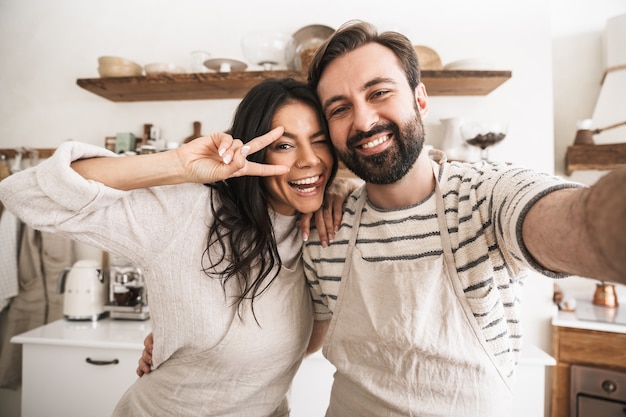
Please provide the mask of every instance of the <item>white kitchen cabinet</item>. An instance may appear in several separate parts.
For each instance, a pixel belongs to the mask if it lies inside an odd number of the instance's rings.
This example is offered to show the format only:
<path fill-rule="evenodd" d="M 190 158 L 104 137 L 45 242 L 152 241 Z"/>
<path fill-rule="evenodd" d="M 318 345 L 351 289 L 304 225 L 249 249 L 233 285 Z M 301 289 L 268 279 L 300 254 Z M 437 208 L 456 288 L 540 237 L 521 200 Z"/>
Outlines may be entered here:
<path fill-rule="evenodd" d="M 150 331 L 150 321 L 142 322 L 104 319 L 97 322 L 74 322 L 60 320 L 13 337 L 11 341 L 23 345 L 22 399 L 21 410 L 24 417 L 88 417 L 110 416 L 120 397 L 137 378 L 136 372 L 137 362 L 143 349 L 143 340 Z"/>

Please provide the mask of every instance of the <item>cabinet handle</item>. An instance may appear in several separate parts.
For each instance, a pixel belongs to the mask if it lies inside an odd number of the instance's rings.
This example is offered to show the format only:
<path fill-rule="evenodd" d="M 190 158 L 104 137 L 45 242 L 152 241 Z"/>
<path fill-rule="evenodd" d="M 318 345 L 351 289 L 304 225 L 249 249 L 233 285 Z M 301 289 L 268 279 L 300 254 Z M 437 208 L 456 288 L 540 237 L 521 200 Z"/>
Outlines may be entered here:
<path fill-rule="evenodd" d="M 119 359 L 115 359 L 107 361 L 98 360 L 94 360 L 88 357 L 86 358 L 86 362 L 90 364 L 99 366 L 108 365 L 114 365 L 119 363 Z"/>
<path fill-rule="evenodd" d="M 608 394 L 610 394 L 616 391 L 617 389 L 617 385 L 614 381 L 610 380 L 605 380 L 601 385 L 602 389 Z"/>

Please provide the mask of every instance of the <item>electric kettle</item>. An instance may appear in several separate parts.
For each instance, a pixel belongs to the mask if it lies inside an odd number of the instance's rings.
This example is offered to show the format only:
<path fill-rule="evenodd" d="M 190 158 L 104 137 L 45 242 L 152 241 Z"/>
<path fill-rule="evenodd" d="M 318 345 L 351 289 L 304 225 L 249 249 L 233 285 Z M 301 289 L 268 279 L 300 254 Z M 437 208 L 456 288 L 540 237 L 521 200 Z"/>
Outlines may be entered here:
<path fill-rule="evenodd" d="M 103 272 L 98 262 L 90 259 L 78 260 L 71 268 L 66 268 L 60 273 L 58 288 L 60 293 L 64 293 L 63 304 L 63 315 L 68 320 L 89 320 L 96 321 L 106 316 L 108 312 L 104 308 L 107 298 L 108 285 L 105 281 Z"/>

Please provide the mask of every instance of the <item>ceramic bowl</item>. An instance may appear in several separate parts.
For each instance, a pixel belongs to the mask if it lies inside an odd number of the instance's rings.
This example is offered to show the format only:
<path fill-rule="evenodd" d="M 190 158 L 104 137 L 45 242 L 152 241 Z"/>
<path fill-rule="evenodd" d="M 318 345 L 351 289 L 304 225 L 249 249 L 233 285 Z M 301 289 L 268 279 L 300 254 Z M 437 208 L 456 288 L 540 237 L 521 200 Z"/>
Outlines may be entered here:
<path fill-rule="evenodd" d="M 135 76 L 139 76 L 143 74 L 143 70 L 142 66 L 132 61 L 125 58 L 113 56 L 102 56 L 97 59 L 99 64 L 98 71 L 101 77 L 114 77 Z"/>
<path fill-rule="evenodd" d="M 137 67 L 121 65 L 106 65 L 98 67 L 98 71 L 101 77 L 105 78 L 112 77 L 118 77 L 141 76 L 143 72 L 141 67 L 137 68 Z"/>
<path fill-rule="evenodd" d="M 151 63 L 144 66 L 146 75 L 169 74 L 178 74 L 187 73 L 186 69 L 180 66 L 174 64 L 168 63 Z"/>

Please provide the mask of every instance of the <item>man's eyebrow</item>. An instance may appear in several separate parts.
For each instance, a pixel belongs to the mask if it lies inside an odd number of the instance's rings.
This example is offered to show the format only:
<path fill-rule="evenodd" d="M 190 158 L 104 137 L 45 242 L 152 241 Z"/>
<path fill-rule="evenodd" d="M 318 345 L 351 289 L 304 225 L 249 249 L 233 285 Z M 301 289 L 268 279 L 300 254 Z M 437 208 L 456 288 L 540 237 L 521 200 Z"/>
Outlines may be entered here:
<path fill-rule="evenodd" d="M 334 103 L 342 100 L 346 97 L 342 95 L 337 95 L 332 97 L 331 97 L 324 102 L 322 108 L 323 112 L 326 112 L 327 108 L 331 106 Z"/>
<path fill-rule="evenodd" d="M 385 83 L 397 84 L 397 83 L 393 78 L 383 77 L 377 77 L 365 83 L 365 84 L 361 90 L 362 91 L 363 91 L 374 86 L 378 84 Z"/>
<path fill-rule="evenodd" d="M 398 84 L 393 78 L 383 77 L 377 77 L 365 83 L 360 90 L 360 93 L 370 88 L 379 84 L 385 83 Z M 338 101 L 345 99 L 345 96 L 341 95 L 336 95 L 326 100 L 323 104 L 323 111 L 325 112 L 329 106 Z"/>

